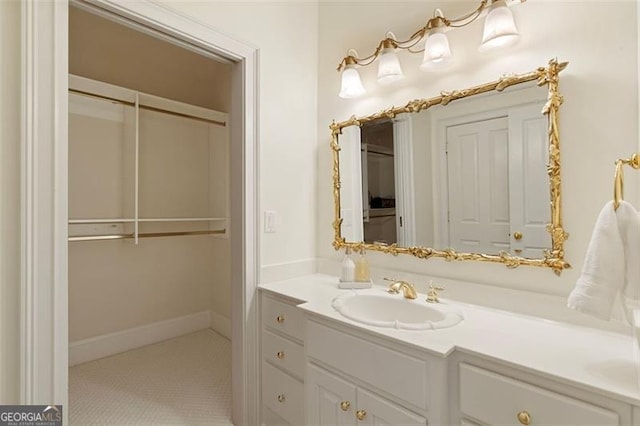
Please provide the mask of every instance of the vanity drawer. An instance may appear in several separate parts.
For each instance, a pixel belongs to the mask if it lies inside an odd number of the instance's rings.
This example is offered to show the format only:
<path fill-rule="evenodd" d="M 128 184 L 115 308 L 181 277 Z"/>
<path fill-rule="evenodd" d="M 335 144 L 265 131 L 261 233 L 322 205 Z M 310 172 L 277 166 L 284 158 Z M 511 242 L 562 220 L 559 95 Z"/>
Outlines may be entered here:
<path fill-rule="evenodd" d="M 426 360 L 418 358 L 386 348 L 378 344 L 364 340 L 332 328 L 317 323 L 313 321 L 307 321 L 307 332 L 308 338 L 306 344 L 307 356 L 318 360 L 334 368 L 370 384 L 422 409 L 427 409 L 427 391 L 428 377 Z"/>
<path fill-rule="evenodd" d="M 263 295 L 262 300 L 262 324 L 266 327 L 279 331 L 301 341 L 304 340 L 304 313 L 294 305 L 285 303 Z"/>
<path fill-rule="evenodd" d="M 262 352 L 264 359 L 300 378 L 304 377 L 305 366 L 304 351 L 302 346 L 289 340 L 263 329 L 262 336 Z"/>
<path fill-rule="evenodd" d="M 304 384 L 266 362 L 262 362 L 262 401 L 264 405 L 291 424 L 294 425 L 300 425 L 304 424 Z"/>
<path fill-rule="evenodd" d="M 519 412 L 524 417 L 529 416 L 532 425 L 581 425 L 615 426 L 619 425 L 619 417 L 617 413 L 523 382 L 463 363 L 460 366 L 460 408 L 463 414 L 489 425 L 516 425 L 527 424 L 525 419 L 518 420 Z"/>

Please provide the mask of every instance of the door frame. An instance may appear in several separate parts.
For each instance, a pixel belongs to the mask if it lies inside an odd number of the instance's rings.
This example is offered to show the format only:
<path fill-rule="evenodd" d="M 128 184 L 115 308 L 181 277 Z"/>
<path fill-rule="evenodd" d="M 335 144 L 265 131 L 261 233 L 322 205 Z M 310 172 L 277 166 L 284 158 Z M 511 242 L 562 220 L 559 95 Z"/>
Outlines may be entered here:
<path fill-rule="evenodd" d="M 21 245 L 20 402 L 24 404 L 61 404 L 68 408 L 68 229 L 68 99 L 68 0 L 45 1 L 27 0 L 22 3 L 21 156 Z M 231 149 L 231 166 L 231 217 L 238 218 L 231 223 L 232 293 L 232 419 L 235 424 L 258 424 L 258 366 L 257 321 L 255 296 L 259 276 L 258 195 L 259 53 L 257 48 L 237 41 L 164 5 L 149 1 L 121 2 L 114 0 L 75 0 L 80 3 L 165 35 L 167 39 L 203 49 L 233 61 L 231 115 L 240 119 L 233 119 L 230 131 Z M 64 411 L 66 425 L 69 412 Z"/>

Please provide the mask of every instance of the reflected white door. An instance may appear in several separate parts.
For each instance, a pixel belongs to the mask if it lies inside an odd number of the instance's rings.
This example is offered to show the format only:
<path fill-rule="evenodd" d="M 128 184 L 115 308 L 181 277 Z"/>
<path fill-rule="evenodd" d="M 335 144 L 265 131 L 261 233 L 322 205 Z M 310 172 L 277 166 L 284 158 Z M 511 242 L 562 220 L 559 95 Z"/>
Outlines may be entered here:
<path fill-rule="evenodd" d="M 341 228 L 341 235 L 348 241 L 363 241 L 364 236 L 363 227 L 363 200 L 362 195 L 366 188 L 363 189 L 363 184 L 362 173 L 366 173 L 366 168 L 362 169 L 360 134 L 360 128 L 357 126 L 351 126 L 343 130 L 339 140 L 341 150 L 339 151 L 340 171 L 340 216 L 343 220 Z"/>
<path fill-rule="evenodd" d="M 411 122 L 411 118 L 409 114 L 403 114 L 394 121 L 393 131 L 394 135 L 395 182 L 396 206 L 396 218 L 397 240 L 398 245 L 402 247 L 416 246 L 415 211 L 415 199 L 413 163 L 413 140 Z"/>
<path fill-rule="evenodd" d="M 447 127 L 447 161 L 449 213 L 449 246 L 457 251 L 468 252 L 495 253 L 503 250 L 508 251 L 510 247 L 509 235 L 510 231 L 509 219 L 509 162 L 508 121 L 507 117 L 503 117 Z"/>
<path fill-rule="evenodd" d="M 543 257 L 543 250 L 551 247 L 551 237 L 545 226 L 550 222 L 550 195 L 546 164 L 548 159 L 547 117 L 541 114 L 542 105 L 534 104 L 509 109 L 509 130 L 510 198 L 511 252 L 519 256 L 537 258 Z"/>

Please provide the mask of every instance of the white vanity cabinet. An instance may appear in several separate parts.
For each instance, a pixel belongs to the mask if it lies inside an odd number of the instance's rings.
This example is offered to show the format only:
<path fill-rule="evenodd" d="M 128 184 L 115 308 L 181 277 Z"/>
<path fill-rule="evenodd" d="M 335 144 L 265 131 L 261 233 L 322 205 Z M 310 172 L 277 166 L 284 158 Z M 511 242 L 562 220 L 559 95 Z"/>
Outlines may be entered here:
<path fill-rule="evenodd" d="M 307 404 L 308 408 L 307 419 L 307 425 L 380 425 L 384 424 L 414 426 L 427 424 L 426 418 L 403 408 L 398 405 L 333 374 L 322 368 L 310 363 L 307 370 Z"/>
<path fill-rule="evenodd" d="M 535 383 L 530 383 L 531 377 L 495 363 L 487 363 L 481 360 L 467 359 L 462 362 L 453 362 L 452 367 L 452 381 L 456 379 L 457 385 L 453 385 L 452 416 L 455 424 L 466 426 L 520 425 L 613 426 L 636 424 L 632 421 L 630 405 L 537 377 L 534 378 Z"/>
<path fill-rule="evenodd" d="M 640 393 L 637 389 L 635 359 L 627 356 L 627 338 L 621 336 L 556 324 L 538 324 L 529 319 L 468 307 L 470 314 L 458 328 L 430 331 L 380 330 L 346 321 L 332 310 L 330 301 L 338 293 L 333 280 L 323 288 L 324 277 L 314 277 L 271 285 L 261 291 L 261 348 L 263 425 L 339 425 L 518 426 L 522 425 L 603 426 L 640 426 Z M 491 333 L 504 321 L 513 321 L 519 333 Z M 583 351 L 595 340 L 607 347 L 605 351 L 590 353 Z"/>
<path fill-rule="evenodd" d="M 261 326 L 262 425 L 304 425 L 304 373 L 305 367 L 304 346 L 304 315 L 295 305 L 301 302 L 267 293 L 263 291 L 260 298 Z"/>
<path fill-rule="evenodd" d="M 308 318 L 306 332 L 307 367 L 306 371 L 307 425 L 361 425 L 397 424 L 408 425 L 447 424 L 447 404 L 446 361 L 417 352 L 396 343 L 391 347 L 385 342 L 365 333 L 354 334 L 353 330 L 318 321 Z"/>

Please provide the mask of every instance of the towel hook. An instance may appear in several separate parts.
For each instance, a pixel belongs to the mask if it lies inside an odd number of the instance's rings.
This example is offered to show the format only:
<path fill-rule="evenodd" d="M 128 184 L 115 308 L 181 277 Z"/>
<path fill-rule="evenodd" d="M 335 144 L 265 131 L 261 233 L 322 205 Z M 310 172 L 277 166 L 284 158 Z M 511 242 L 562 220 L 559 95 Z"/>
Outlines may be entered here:
<path fill-rule="evenodd" d="M 615 163 L 616 167 L 615 171 L 614 192 L 614 210 L 617 210 L 621 201 L 623 200 L 623 183 L 624 179 L 623 174 L 623 167 L 625 164 L 630 166 L 636 169 L 640 169 L 640 157 L 639 153 L 634 153 L 631 158 L 627 159 L 618 159 Z"/>

